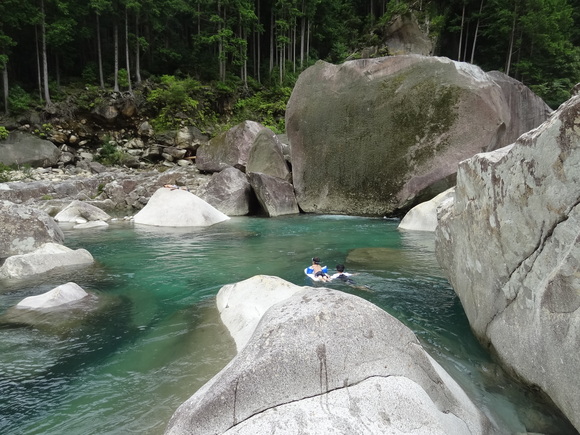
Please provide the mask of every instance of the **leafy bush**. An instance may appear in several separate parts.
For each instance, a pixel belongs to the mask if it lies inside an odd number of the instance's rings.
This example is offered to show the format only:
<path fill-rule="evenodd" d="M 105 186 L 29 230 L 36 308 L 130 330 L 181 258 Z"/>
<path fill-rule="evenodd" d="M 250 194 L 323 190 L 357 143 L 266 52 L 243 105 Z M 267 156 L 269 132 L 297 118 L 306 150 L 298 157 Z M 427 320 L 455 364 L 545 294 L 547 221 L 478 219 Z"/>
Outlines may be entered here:
<path fill-rule="evenodd" d="M 10 88 L 8 103 L 10 111 L 14 114 L 18 114 L 23 113 L 28 110 L 33 106 L 35 102 L 32 96 L 19 86 L 17 85 Z"/>
<path fill-rule="evenodd" d="M 12 170 L 10 167 L 0 162 L 0 182 L 7 182 L 12 180 L 10 173 Z"/>
<path fill-rule="evenodd" d="M 125 153 L 121 150 L 112 142 L 106 142 L 102 147 L 96 157 L 97 161 L 105 165 L 111 166 L 121 164 L 125 157 Z"/>
<path fill-rule="evenodd" d="M 9 133 L 7 129 L 5 127 L 1 126 L 0 127 L 0 140 L 6 139 L 8 137 Z"/>
<path fill-rule="evenodd" d="M 283 133 L 285 130 L 285 111 L 288 100 L 291 94 L 292 88 L 288 87 L 277 87 L 279 88 L 268 89 L 260 91 L 249 97 L 239 100 L 236 105 L 236 121 L 241 122 L 245 120 L 256 120 L 277 133 Z"/>

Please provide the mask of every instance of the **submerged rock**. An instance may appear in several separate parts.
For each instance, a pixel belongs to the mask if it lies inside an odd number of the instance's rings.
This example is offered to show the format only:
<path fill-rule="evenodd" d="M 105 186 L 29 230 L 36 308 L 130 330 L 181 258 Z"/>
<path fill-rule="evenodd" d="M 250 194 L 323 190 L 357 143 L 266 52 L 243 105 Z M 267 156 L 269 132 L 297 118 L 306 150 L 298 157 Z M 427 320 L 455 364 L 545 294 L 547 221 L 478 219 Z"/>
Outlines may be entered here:
<path fill-rule="evenodd" d="M 150 199 L 146 206 L 134 216 L 135 223 L 155 226 L 178 227 L 209 226 L 229 219 L 229 217 L 195 195 L 185 190 L 180 189 L 162 188 L 157 190 Z"/>
<path fill-rule="evenodd" d="M 74 282 L 70 282 L 59 286 L 41 295 L 27 297 L 17 304 L 15 308 L 38 310 L 57 307 L 75 302 L 89 295 L 87 292 Z"/>
<path fill-rule="evenodd" d="M 177 410 L 168 425 L 167 434 L 202 434 L 213 433 L 234 434 L 279 433 L 404 433 L 421 428 L 423 433 L 468 435 L 496 433 L 490 421 L 481 413 L 449 375 L 425 352 L 412 332 L 400 322 L 374 305 L 358 297 L 325 288 L 298 287 L 274 277 L 258 276 L 222 289 L 225 294 L 218 297 L 224 320 L 232 326 L 231 332 L 238 345 L 239 353 L 229 364 Z M 258 315 L 251 310 L 252 300 L 256 300 Z"/>
<path fill-rule="evenodd" d="M 574 97 L 559 108 L 552 117 L 538 128 L 520 137 L 514 145 L 489 153 L 483 153 L 461 163 L 458 172 L 455 201 L 441 208 L 437 230 L 437 259 L 459 297 L 475 334 L 487 346 L 493 348 L 500 360 L 521 378 L 545 392 L 580 431 L 580 354 L 577 347 L 580 341 L 580 195 L 580 97 Z"/>

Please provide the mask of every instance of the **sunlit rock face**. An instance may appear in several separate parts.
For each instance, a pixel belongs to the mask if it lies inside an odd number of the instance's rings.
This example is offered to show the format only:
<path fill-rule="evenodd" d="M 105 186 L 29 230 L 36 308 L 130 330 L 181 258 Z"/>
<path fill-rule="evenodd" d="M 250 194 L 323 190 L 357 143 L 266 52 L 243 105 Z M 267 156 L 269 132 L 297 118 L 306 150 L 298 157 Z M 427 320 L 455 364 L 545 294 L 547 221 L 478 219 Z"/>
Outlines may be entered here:
<path fill-rule="evenodd" d="M 480 340 L 494 349 L 503 362 L 522 378 L 545 391 L 576 427 L 580 430 L 580 376 L 580 354 L 577 347 L 580 342 L 580 97 L 574 97 L 563 105 L 540 127 L 520 137 L 514 145 L 493 152 L 480 154 L 460 164 L 454 201 L 441 208 L 436 232 L 438 260 L 460 298 L 473 330 Z"/>
<path fill-rule="evenodd" d="M 481 152 L 493 150 L 510 144 L 521 134 L 541 124 L 551 112 L 546 104 L 520 83 L 487 74 L 474 65 L 452 61 L 446 58 L 406 55 L 350 61 L 337 65 L 319 61 L 300 75 L 287 106 L 286 128 L 291 147 L 293 178 L 299 207 L 306 212 L 364 215 L 383 215 L 407 209 L 453 186 L 458 162 Z"/>
<path fill-rule="evenodd" d="M 254 434 L 271 433 L 314 434 L 331 433 L 400 434 L 418 431 L 431 434 L 492 434 L 499 433 L 444 370 L 423 349 L 413 332 L 392 316 L 364 299 L 331 289 L 296 286 L 277 277 L 258 275 L 244 281 L 223 287 L 218 294 L 217 303 L 223 321 L 236 341 L 238 354 L 226 367 L 177 409 L 168 426 L 166 434 Z"/>

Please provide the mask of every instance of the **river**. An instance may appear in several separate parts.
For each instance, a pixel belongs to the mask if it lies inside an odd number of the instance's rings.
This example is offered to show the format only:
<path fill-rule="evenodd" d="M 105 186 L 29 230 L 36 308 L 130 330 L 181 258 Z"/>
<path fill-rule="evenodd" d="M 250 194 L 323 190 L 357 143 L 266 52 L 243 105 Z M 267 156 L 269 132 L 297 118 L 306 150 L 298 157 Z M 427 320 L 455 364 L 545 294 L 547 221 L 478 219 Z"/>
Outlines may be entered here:
<path fill-rule="evenodd" d="M 337 263 L 344 263 L 359 287 L 332 282 L 329 286 L 367 299 L 399 319 L 414 331 L 427 351 L 460 383 L 474 402 L 510 433 L 530 431 L 551 434 L 576 434 L 575 430 L 533 391 L 523 387 L 504 372 L 474 338 L 459 301 L 435 260 L 433 234 L 398 231 L 396 220 L 338 216 L 300 215 L 276 218 L 240 217 L 206 228 L 173 229 L 137 226 L 125 221 L 114 222 L 106 229 L 80 230 L 64 227 L 67 247 L 88 249 L 97 261 L 91 267 L 44 275 L 35 279 L 0 281 L 0 434 L 161 434 L 175 409 L 224 366 L 235 354 L 233 341 L 220 322 L 214 299 L 221 286 L 260 274 L 275 275 L 299 285 L 313 285 L 302 271 L 316 255 L 332 270 Z M 36 327 L 6 321 L 12 307 L 26 296 L 39 294 L 71 280 L 98 297 L 103 309 L 95 313 L 84 309 L 69 315 L 51 313 L 36 315 Z"/>

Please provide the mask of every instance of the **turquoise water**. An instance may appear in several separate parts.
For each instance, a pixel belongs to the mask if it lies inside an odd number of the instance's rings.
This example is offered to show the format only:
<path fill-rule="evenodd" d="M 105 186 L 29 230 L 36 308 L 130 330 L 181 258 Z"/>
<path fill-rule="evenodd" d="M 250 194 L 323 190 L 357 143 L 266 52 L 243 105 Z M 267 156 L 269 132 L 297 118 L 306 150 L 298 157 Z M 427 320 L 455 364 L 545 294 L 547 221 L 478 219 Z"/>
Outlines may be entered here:
<path fill-rule="evenodd" d="M 0 434 L 161 434 L 175 409 L 226 364 L 235 353 L 234 344 L 220 322 L 214 299 L 221 286 L 260 274 L 275 275 L 299 285 L 313 285 L 303 273 L 312 256 L 319 256 L 332 270 L 337 263 L 345 263 L 348 271 L 354 273 L 358 288 L 335 282 L 328 286 L 368 299 L 404 322 L 415 332 L 429 353 L 443 365 L 479 406 L 510 433 L 528 431 L 558 434 L 576 433 L 555 411 L 504 373 L 475 341 L 460 304 L 435 261 L 433 235 L 426 233 L 399 233 L 396 221 L 355 217 L 304 215 L 280 218 L 237 218 L 208 228 L 174 229 L 139 226 L 124 222 L 114 223 L 107 229 L 79 230 L 65 229 L 66 246 L 90 250 L 97 263 L 93 266 L 31 280 L 0 281 Z M 40 294 L 70 280 L 99 296 L 101 310 L 80 310 L 69 315 L 49 313 L 37 318 L 35 328 L 14 321 L 10 308 L 26 296 Z"/>

